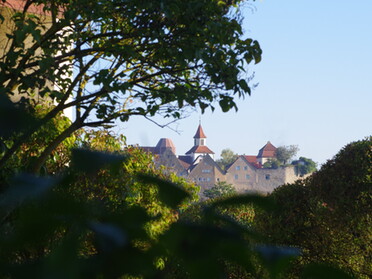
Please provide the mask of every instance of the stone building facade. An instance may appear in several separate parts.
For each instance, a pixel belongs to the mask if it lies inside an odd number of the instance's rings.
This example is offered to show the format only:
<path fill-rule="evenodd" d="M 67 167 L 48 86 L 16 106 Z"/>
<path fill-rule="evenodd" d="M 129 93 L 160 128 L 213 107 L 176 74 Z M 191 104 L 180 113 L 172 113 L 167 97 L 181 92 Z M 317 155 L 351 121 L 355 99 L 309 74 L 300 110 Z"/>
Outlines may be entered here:
<path fill-rule="evenodd" d="M 293 166 L 280 167 L 276 169 L 263 168 L 263 164 L 269 160 L 275 158 L 276 147 L 271 142 L 267 142 L 259 151 L 257 155 L 240 155 L 224 172 L 214 160 L 214 152 L 207 147 L 206 142 L 206 136 L 201 125 L 199 125 L 194 138 L 194 146 L 184 155 L 177 156 L 173 142 L 169 139 L 160 139 L 156 147 L 140 147 L 144 150 L 153 154 L 157 165 L 166 167 L 167 171 L 171 171 L 195 183 L 201 187 L 200 195 L 203 191 L 212 187 L 219 182 L 226 182 L 233 185 L 239 193 L 244 193 L 251 192 L 266 193 L 270 193 L 277 187 L 286 183 L 291 183 L 300 178 L 302 178 L 296 174 Z"/>

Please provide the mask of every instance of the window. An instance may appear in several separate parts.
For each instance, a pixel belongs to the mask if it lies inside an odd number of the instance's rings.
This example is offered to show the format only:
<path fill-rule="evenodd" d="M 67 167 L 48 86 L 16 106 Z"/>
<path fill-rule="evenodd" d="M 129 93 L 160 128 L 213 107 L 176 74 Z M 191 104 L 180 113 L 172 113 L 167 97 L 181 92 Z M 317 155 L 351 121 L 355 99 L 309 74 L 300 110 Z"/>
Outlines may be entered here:
<path fill-rule="evenodd" d="M 250 179 L 250 175 L 248 174 L 246 174 L 246 178 L 247 180 Z"/>
<path fill-rule="evenodd" d="M 218 178 L 216 178 L 216 181 L 219 182 L 221 180 Z"/>
<path fill-rule="evenodd" d="M 266 180 L 270 180 L 270 174 L 266 174 L 265 177 Z"/>
<path fill-rule="evenodd" d="M 198 180 L 201 181 L 202 181 L 202 178 L 200 176 Z"/>
<path fill-rule="evenodd" d="M 240 166 L 236 166 L 235 168 L 236 170 L 240 170 Z"/>
<path fill-rule="evenodd" d="M 204 145 L 204 139 L 201 139 L 200 141 L 200 145 Z"/>
<path fill-rule="evenodd" d="M 236 173 L 234 176 L 235 181 L 236 180 L 238 179 L 238 175 Z"/>
<path fill-rule="evenodd" d="M 205 178 L 203 178 L 204 183 L 206 181 L 208 180 Z"/>
<path fill-rule="evenodd" d="M 248 166 L 244 166 L 244 169 L 245 171 L 248 170 Z"/>
<path fill-rule="evenodd" d="M 211 170 L 209 169 L 204 169 L 203 168 L 202 173 L 211 173 Z"/>
<path fill-rule="evenodd" d="M 208 176 L 207 181 L 209 182 L 211 180 Z"/>

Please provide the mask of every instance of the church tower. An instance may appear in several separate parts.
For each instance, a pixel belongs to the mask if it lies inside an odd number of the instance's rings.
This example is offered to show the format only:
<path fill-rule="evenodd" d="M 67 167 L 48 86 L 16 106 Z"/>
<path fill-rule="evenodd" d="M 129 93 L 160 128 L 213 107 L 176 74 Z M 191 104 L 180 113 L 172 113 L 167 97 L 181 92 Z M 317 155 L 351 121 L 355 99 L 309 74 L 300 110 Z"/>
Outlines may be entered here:
<path fill-rule="evenodd" d="M 194 137 L 194 146 L 205 146 L 206 144 L 206 135 L 205 135 L 201 125 L 200 123 L 197 129 L 196 133 Z"/>
<path fill-rule="evenodd" d="M 206 145 L 206 136 L 201 125 L 200 123 L 194 137 L 194 146 L 185 154 L 191 157 L 192 161 L 194 161 L 200 156 L 204 156 L 209 155 L 213 160 L 214 158 L 214 152 L 209 149 Z"/>

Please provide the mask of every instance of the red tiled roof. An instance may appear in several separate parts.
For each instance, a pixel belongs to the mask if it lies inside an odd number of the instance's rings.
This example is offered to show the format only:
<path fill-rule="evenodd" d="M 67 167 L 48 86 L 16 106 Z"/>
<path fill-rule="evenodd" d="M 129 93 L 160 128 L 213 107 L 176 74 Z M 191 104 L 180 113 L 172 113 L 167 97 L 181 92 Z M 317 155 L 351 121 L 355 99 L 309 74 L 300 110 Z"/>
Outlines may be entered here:
<path fill-rule="evenodd" d="M 176 149 L 174 144 L 172 140 L 168 138 L 161 138 L 155 148 L 154 152 L 157 154 L 163 154 L 166 149 L 170 149 L 175 155 L 176 153 Z"/>
<path fill-rule="evenodd" d="M 248 162 L 253 163 L 257 163 L 257 157 L 253 155 L 244 155 L 245 158 Z"/>
<path fill-rule="evenodd" d="M 268 141 L 267 144 L 260 149 L 257 157 L 275 157 L 276 149 L 277 148 L 273 145 L 272 145 L 270 141 Z"/>
<path fill-rule="evenodd" d="M 210 150 L 207 146 L 194 146 L 187 152 L 186 153 L 186 154 L 199 153 L 215 154 L 214 152 Z"/>
<path fill-rule="evenodd" d="M 256 168 L 262 168 L 262 164 L 261 163 L 257 161 L 257 157 L 252 155 L 243 155 L 244 158 L 252 165 Z"/>
<path fill-rule="evenodd" d="M 201 125 L 199 124 L 197 131 L 194 137 L 195 138 L 206 138 L 206 135 L 205 135 Z"/>

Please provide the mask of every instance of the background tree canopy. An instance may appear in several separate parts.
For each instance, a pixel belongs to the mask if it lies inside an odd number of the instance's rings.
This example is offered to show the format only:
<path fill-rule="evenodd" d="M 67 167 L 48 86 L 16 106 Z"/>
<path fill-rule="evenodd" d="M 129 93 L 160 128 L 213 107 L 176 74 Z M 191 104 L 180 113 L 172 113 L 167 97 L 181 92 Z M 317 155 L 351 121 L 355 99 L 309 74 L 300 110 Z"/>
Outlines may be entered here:
<path fill-rule="evenodd" d="M 66 108 L 75 108 L 77 118 L 58 135 L 46 143 L 44 150 L 34 163 L 31 171 L 38 172 L 54 148 L 80 127 L 94 127 L 106 125 L 116 119 L 127 121 L 132 115 L 152 116 L 158 113 L 166 117 L 181 117 L 182 110 L 188 107 L 199 107 L 203 113 L 208 108 L 214 110 L 217 102 L 223 111 L 237 109 L 234 98 L 249 95 L 251 90 L 248 84 L 247 65 L 261 61 L 261 50 L 258 42 L 251 39 L 242 39 L 241 19 L 237 10 L 241 1 L 194 0 L 190 1 L 172 0 L 151 1 L 133 0 L 100 1 L 96 0 L 59 1 L 28 0 L 17 10 L 12 10 L 6 2 L 1 4 L 4 11 L 13 11 L 10 17 L 0 16 L 1 22 L 8 21 L 0 31 L 6 33 L 7 42 L 3 45 L 0 60 L 0 95 L 14 96 L 15 91 L 28 98 L 28 102 L 36 102 L 37 98 L 29 98 L 36 95 L 53 101 L 56 106 L 50 106 L 49 111 L 35 122 L 18 133 L 16 138 L 0 161 L 0 167 L 4 165 L 13 153 L 19 149 L 21 142 L 29 141 L 32 134 Z M 30 7 L 39 7 L 43 15 L 32 13 Z"/>
<path fill-rule="evenodd" d="M 216 163 L 224 170 L 237 159 L 239 155 L 238 154 L 233 152 L 231 149 L 227 148 L 221 151 L 220 159 L 216 160 Z"/>
<path fill-rule="evenodd" d="M 279 146 L 276 150 L 276 151 L 275 155 L 277 160 L 282 164 L 288 164 L 293 157 L 296 156 L 296 155 L 299 150 L 298 146 L 296 145 L 292 145 L 288 146 Z"/>
<path fill-rule="evenodd" d="M 301 176 L 305 175 L 309 173 L 315 172 L 317 169 L 317 164 L 311 159 L 303 157 L 301 157 L 297 160 L 292 162 L 292 165 L 294 165 L 297 173 Z"/>
<path fill-rule="evenodd" d="M 203 191 L 204 196 L 210 199 L 218 198 L 221 197 L 230 196 L 236 194 L 237 194 L 237 192 L 233 185 L 228 183 L 224 181 L 219 181 L 212 187 Z"/>

